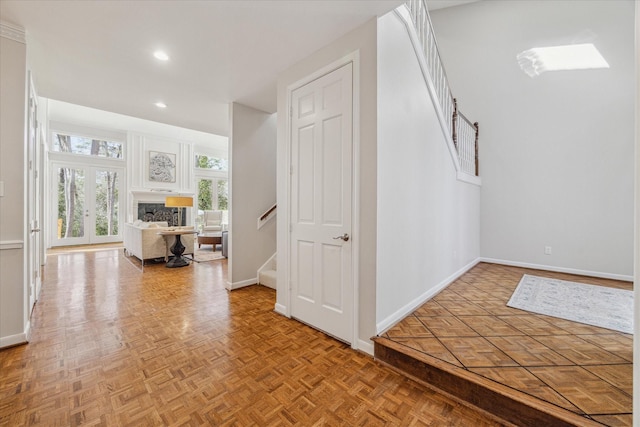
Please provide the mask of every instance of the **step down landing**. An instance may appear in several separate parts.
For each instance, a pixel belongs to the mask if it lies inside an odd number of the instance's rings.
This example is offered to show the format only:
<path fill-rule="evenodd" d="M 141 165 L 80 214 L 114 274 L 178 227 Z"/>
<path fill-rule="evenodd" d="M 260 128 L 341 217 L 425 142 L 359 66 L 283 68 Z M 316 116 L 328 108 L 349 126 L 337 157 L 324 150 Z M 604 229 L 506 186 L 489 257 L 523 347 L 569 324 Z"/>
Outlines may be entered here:
<path fill-rule="evenodd" d="M 373 337 L 375 359 L 399 371 L 403 374 L 428 386 L 434 388 L 462 401 L 470 404 L 500 419 L 518 426 L 556 426 L 560 427 L 581 426 L 603 426 L 599 423 L 544 401 L 539 400 L 519 391 L 492 381 L 468 371 L 425 354 L 383 337 Z"/>

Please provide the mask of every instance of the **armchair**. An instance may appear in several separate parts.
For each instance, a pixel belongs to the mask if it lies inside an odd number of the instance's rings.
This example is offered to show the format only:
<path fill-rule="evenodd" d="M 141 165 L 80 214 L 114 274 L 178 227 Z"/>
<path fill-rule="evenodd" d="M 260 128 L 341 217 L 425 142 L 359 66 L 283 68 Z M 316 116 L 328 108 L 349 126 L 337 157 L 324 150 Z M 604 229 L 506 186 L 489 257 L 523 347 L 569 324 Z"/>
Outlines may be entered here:
<path fill-rule="evenodd" d="M 202 230 L 204 233 L 215 232 L 222 232 L 222 211 L 218 210 L 205 210 L 204 213 L 203 222 L 203 226 Z"/>

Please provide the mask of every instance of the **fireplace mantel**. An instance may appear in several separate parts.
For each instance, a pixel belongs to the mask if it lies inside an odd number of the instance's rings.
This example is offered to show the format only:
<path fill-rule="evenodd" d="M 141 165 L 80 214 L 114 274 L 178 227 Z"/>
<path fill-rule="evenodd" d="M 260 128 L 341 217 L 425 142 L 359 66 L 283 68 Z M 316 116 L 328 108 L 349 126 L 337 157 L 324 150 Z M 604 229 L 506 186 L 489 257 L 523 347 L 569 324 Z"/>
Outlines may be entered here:
<path fill-rule="evenodd" d="M 195 197 L 194 193 L 186 192 L 181 192 L 166 190 L 132 190 L 131 193 L 133 202 L 135 203 L 140 201 L 145 202 L 160 202 L 165 200 L 167 196 L 178 196 Z"/>
<path fill-rule="evenodd" d="M 142 189 L 140 190 L 131 190 L 130 193 L 132 197 L 131 204 L 131 213 L 129 218 L 129 222 L 137 219 L 138 211 L 138 205 L 141 203 L 159 203 L 164 204 L 167 196 L 178 196 L 195 197 L 194 193 L 173 191 L 169 190 L 156 190 Z M 189 221 L 187 217 L 187 224 Z"/>

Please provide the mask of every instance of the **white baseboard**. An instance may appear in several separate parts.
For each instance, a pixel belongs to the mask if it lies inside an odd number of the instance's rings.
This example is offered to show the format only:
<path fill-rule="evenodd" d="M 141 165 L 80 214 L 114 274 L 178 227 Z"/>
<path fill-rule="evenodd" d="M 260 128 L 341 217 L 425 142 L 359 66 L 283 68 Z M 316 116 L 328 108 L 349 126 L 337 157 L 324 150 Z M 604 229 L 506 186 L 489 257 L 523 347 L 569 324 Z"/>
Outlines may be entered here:
<path fill-rule="evenodd" d="M 287 313 L 286 306 L 276 303 L 274 307 L 274 311 L 279 314 L 284 315 L 282 316 L 288 317 Z"/>
<path fill-rule="evenodd" d="M 28 330 L 24 333 L 4 337 L 0 337 L 0 348 L 10 347 L 16 345 L 25 344 L 29 342 L 28 336 L 30 335 Z"/>
<path fill-rule="evenodd" d="M 378 335 L 404 318 L 441 291 L 454 281 L 472 268 L 480 262 L 480 258 L 477 258 L 449 276 L 436 285 L 401 308 L 391 315 L 384 319 L 376 325 Z"/>
<path fill-rule="evenodd" d="M 272 286 L 262 283 L 256 283 L 259 285 L 275 290 L 277 290 L 277 286 Z"/>
<path fill-rule="evenodd" d="M 225 287 L 229 290 L 235 290 L 240 288 L 249 286 L 257 284 L 257 278 L 252 278 L 242 281 L 236 282 L 230 283 L 232 282 L 227 282 Z"/>
<path fill-rule="evenodd" d="M 367 354 L 368 354 L 373 357 L 374 355 L 374 346 L 372 341 L 370 340 L 366 340 L 359 339 L 357 342 L 357 347 L 354 348 Z"/>
<path fill-rule="evenodd" d="M 584 270 L 546 265 L 535 264 L 522 262 L 481 257 L 480 262 L 504 265 L 518 267 L 558 272 L 593 277 L 632 282 L 633 280 L 633 276 Z"/>

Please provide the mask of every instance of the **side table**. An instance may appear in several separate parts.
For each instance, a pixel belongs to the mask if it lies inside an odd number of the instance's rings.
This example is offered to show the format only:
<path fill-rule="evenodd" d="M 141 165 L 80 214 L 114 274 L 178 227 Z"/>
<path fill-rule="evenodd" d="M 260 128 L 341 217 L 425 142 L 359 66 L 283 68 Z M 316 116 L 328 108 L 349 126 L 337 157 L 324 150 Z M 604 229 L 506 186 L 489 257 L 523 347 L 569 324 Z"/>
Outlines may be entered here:
<path fill-rule="evenodd" d="M 170 248 L 171 253 L 174 255 L 173 259 L 169 260 L 166 265 L 167 268 L 183 267 L 189 265 L 189 261 L 184 257 L 182 255 L 186 247 L 181 243 L 181 236 L 187 234 L 197 234 L 197 231 L 193 230 L 163 230 L 158 232 L 158 234 L 163 236 L 166 240 L 168 236 L 175 236 L 175 242 Z"/>

